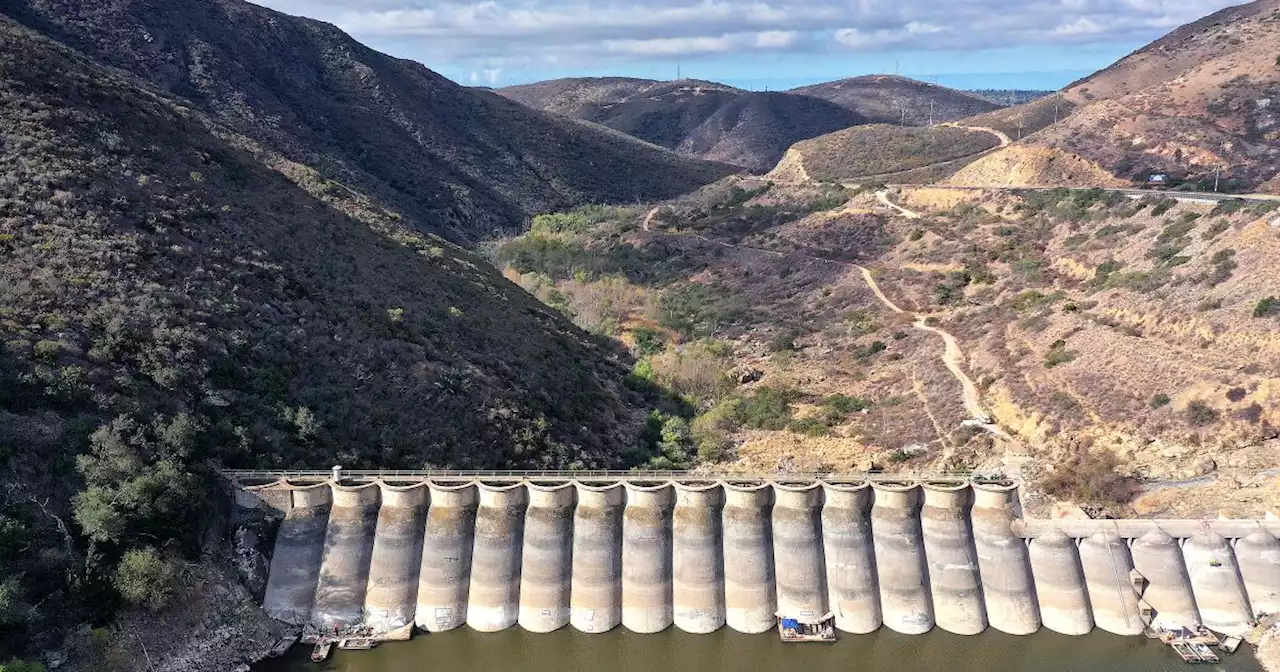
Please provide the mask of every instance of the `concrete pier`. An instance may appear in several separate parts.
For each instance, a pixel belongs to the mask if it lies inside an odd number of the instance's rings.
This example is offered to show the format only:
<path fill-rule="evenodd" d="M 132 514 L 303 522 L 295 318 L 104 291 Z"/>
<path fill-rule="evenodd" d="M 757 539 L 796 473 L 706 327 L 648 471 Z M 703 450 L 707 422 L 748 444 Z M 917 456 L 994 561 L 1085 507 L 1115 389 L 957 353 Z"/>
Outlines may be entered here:
<path fill-rule="evenodd" d="M 750 633 L 766 632 L 776 627 L 776 598 L 771 516 L 769 509 L 772 497 L 772 489 L 768 484 L 744 485 L 724 483 L 725 505 L 723 511 L 723 521 L 726 622 L 729 627 L 739 632 Z"/>
<path fill-rule="evenodd" d="M 526 513 L 524 526 L 523 565 L 521 569 L 519 623 L 523 629 L 533 632 L 551 632 L 569 624 L 572 559 L 574 491 L 573 484 L 541 485 L 530 483 L 528 487 L 529 506 Z"/>
<path fill-rule="evenodd" d="M 820 513 L 823 496 L 821 483 L 775 485 L 772 519 L 775 577 L 777 596 L 777 612 L 787 616 L 820 617 L 828 612 L 828 593 Z"/>
<path fill-rule="evenodd" d="M 639 633 L 657 633 L 671 626 L 674 619 L 672 557 L 672 546 L 674 490 L 669 483 L 650 485 L 627 483 L 627 501 L 623 517 L 622 588 L 622 625 L 630 630 Z"/>
<path fill-rule="evenodd" d="M 571 624 L 575 629 L 585 632 L 605 632 L 619 626 L 622 616 L 622 515 L 625 491 L 621 484 L 596 485 L 576 483 L 578 503 L 574 514 L 571 592 Z"/>
<path fill-rule="evenodd" d="M 1197 609 L 1203 624 L 1212 630 L 1227 634 L 1242 635 L 1250 629 L 1248 622 L 1252 616 L 1235 555 L 1225 538 L 1210 531 L 1188 539 L 1183 546 L 1183 555 Z"/>
<path fill-rule="evenodd" d="M 878 483 L 873 485 L 875 495 L 870 517 L 873 536 L 876 566 L 879 572 L 880 599 L 884 625 L 897 632 L 905 634 L 921 634 L 933 628 L 934 621 L 918 507 L 919 503 L 919 490 L 915 485 Z"/>
<path fill-rule="evenodd" d="M 1280 543 L 1275 536 L 1264 530 L 1258 530 L 1238 540 L 1234 549 L 1253 615 L 1265 613 L 1280 613 Z"/>
<path fill-rule="evenodd" d="M 1138 597 L 1131 582 L 1130 575 L 1133 569 L 1133 562 L 1129 547 L 1120 537 L 1102 532 L 1098 532 L 1079 544 L 1079 553 L 1094 621 L 1097 627 L 1114 634 L 1130 636 L 1141 634 L 1144 628 L 1138 609 Z"/>
<path fill-rule="evenodd" d="M 480 632 L 497 632 L 513 626 L 518 622 L 520 582 L 522 562 L 524 515 L 527 502 L 526 491 L 524 485 L 493 486 L 479 484 L 479 505 L 476 516 L 471 575 L 466 622 L 469 627 Z"/>
<path fill-rule="evenodd" d="M 1155 611 L 1150 625 L 1195 626 L 1200 622 L 1180 548 L 1176 540 L 1161 530 L 1153 529 L 1132 543 L 1131 550 L 1135 569 L 1145 580 L 1146 584 L 1141 593 L 1141 599 Z"/>
<path fill-rule="evenodd" d="M 459 627 L 466 622 L 467 617 L 475 522 L 478 498 L 476 485 L 470 483 L 451 486 L 429 483 L 430 503 L 425 527 L 415 621 L 418 627 L 429 632 L 442 632 Z"/>
<path fill-rule="evenodd" d="M 326 484 L 290 489 L 290 506 L 279 528 L 270 566 L 263 605 L 265 610 L 272 618 L 296 625 L 306 623 L 310 618 L 319 575 L 332 499 L 330 487 Z"/>
<path fill-rule="evenodd" d="M 725 625 L 725 604 L 722 527 L 723 492 L 719 485 L 688 485 L 676 484 L 676 503 L 673 516 L 673 587 L 674 625 L 684 631 L 697 634 L 714 632 Z"/>
<path fill-rule="evenodd" d="M 987 628 L 978 563 L 969 522 L 970 488 L 963 486 L 949 486 L 925 484 L 923 488 L 924 504 L 921 511 L 921 524 L 936 626 L 954 634 L 975 635 Z"/>
<path fill-rule="evenodd" d="M 868 515 L 871 505 L 872 489 L 866 484 L 851 486 L 824 484 L 824 505 L 822 511 L 822 527 L 830 609 L 835 613 L 835 627 L 845 632 L 864 634 L 873 632 L 881 626 L 882 621 L 871 527 Z"/>
<path fill-rule="evenodd" d="M 988 620 L 992 627 L 1008 634 L 1021 635 L 1031 634 L 1040 628 L 1040 618 L 1026 542 L 1013 533 L 1016 485 L 973 484 L 972 525 Z"/>
<path fill-rule="evenodd" d="M 1032 540 L 1029 547 L 1029 557 L 1033 573 L 1041 618 L 1045 627 L 1061 634 L 1077 636 L 1087 634 L 1093 630 L 1093 620 L 1084 575 L 1075 541 L 1060 532 Z"/>
<path fill-rule="evenodd" d="M 400 488 L 380 483 L 381 508 L 378 514 L 364 607 L 365 622 L 377 632 L 390 631 L 415 622 L 417 595 L 426 507 L 427 489 L 424 484 Z"/>
<path fill-rule="evenodd" d="M 333 503 L 329 521 L 311 621 L 323 630 L 338 626 L 356 625 L 363 622 L 363 612 L 379 506 L 379 490 L 376 484 L 349 487 L 333 483 L 331 496 Z"/>

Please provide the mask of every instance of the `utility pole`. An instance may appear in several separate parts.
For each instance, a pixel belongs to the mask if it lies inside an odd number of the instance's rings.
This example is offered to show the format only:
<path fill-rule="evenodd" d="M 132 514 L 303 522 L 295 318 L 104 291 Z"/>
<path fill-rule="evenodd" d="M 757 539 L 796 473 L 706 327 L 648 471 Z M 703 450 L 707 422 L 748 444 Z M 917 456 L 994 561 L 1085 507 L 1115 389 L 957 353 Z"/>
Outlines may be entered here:
<path fill-rule="evenodd" d="M 681 78 L 681 66 L 678 62 L 677 65 L 677 75 L 676 79 L 678 82 Z"/>
<path fill-rule="evenodd" d="M 1219 189 L 1220 165 L 1215 165 L 1215 175 L 1213 191 L 1216 193 Z"/>
<path fill-rule="evenodd" d="M 895 76 L 899 75 L 900 69 L 900 60 L 895 60 L 895 67 L 894 72 Z"/>
<path fill-rule="evenodd" d="M 905 127 L 906 108 L 904 107 L 902 108 L 901 109 L 901 120 L 900 125 Z"/>
<path fill-rule="evenodd" d="M 929 104 L 930 108 L 929 111 L 928 126 L 931 127 L 934 125 L 934 108 L 935 102 L 931 99 Z"/>

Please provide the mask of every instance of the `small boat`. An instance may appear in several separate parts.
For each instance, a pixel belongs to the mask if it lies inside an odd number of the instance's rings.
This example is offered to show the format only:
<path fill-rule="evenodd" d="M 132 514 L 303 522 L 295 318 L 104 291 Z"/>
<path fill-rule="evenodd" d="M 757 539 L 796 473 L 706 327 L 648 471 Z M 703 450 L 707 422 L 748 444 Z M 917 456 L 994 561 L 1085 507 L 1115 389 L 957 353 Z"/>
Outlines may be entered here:
<path fill-rule="evenodd" d="M 311 654 L 311 661 L 316 663 L 323 662 L 329 657 L 333 646 L 333 641 L 325 639 L 316 644 Z"/>
<path fill-rule="evenodd" d="M 283 655 L 299 641 L 298 635 L 283 636 L 275 642 L 268 653 L 268 657 L 275 658 Z"/>
<path fill-rule="evenodd" d="M 1243 638 L 1239 636 L 1226 636 L 1219 647 L 1223 650 L 1228 653 L 1234 654 L 1242 642 Z"/>
<path fill-rule="evenodd" d="M 1220 662 L 1220 658 L 1213 652 L 1207 644 L 1196 642 L 1189 645 L 1192 650 L 1198 657 L 1200 662 L 1212 663 L 1216 663 Z"/>
<path fill-rule="evenodd" d="M 834 623 L 834 613 L 829 612 L 821 616 L 816 616 L 810 613 L 803 613 L 797 616 L 788 616 L 781 613 L 776 614 L 778 621 L 778 631 L 783 642 L 834 642 L 836 638 Z"/>
<path fill-rule="evenodd" d="M 368 650 L 376 647 L 376 641 L 370 638 L 365 638 L 353 638 L 340 640 L 338 647 L 344 650 Z"/>

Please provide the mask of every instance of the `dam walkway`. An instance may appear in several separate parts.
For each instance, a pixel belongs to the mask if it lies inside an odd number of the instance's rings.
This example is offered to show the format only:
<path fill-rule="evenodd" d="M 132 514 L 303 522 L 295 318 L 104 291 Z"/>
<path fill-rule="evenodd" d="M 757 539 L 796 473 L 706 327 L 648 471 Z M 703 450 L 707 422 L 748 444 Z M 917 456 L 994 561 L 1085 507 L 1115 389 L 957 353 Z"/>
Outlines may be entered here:
<path fill-rule="evenodd" d="M 1148 627 L 1203 625 L 1225 634 L 1244 634 L 1259 613 L 1280 613 L 1280 520 L 1039 520 L 1022 518 L 1016 482 L 964 474 L 722 474 L 663 472 L 343 472 L 227 472 L 241 521 L 257 516 L 279 521 L 263 604 L 277 620 L 329 629 L 361 624 L 386 633 L 414 624 L 425 631 L 442 631 L 465 625 L 484 632 L 519 626 L 540 633 L 568 626 L 589 633 L 623 627 L 642 634 L 674 627 L 701 634 L 727 627 L 752 634 L 772 630 L 779 616 L 821 618 L 829 614 L 844 633 L 869 633 L 883 626 L 908 635 L 939 628 L 959 635 L 992 629 L 1026 635 L 1041 628 L 1078 636 L 1096 629 L 1136 636 Z"/>

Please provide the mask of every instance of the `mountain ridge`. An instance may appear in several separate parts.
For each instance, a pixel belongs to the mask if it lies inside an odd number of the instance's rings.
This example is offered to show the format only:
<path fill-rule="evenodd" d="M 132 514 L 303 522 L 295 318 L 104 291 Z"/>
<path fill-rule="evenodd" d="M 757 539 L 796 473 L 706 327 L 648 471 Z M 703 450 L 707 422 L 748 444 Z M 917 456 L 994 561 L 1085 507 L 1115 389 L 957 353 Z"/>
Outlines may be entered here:
<path fill-rule="evenodd" d="M 451 239 L 470 243 L 498 231 L 515 231 L 533 214 L 591 202 L 620 202 L 669 197 L 729 173 L 726 167 L 696 162 L 584 126 L 533 113 L 491 93 L 461 87 L 415 62 L 393 58 L 365 47 L 330 24 L 288 15 L 234 0 L 216 0 L 207 3 L 118 0 L 96 4 L 85 0 L 17 0 L 8 12 L 17 19 L 111 65 L 133 72 L 161 89 L 215 115 L 223 123 L 293 161 L 311 166 L 326 178 L 360 190 L 397 211 L 424 230 L 441 232 Z"/>

